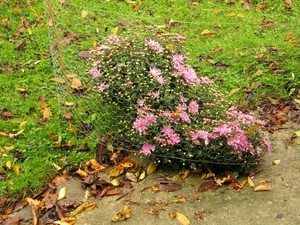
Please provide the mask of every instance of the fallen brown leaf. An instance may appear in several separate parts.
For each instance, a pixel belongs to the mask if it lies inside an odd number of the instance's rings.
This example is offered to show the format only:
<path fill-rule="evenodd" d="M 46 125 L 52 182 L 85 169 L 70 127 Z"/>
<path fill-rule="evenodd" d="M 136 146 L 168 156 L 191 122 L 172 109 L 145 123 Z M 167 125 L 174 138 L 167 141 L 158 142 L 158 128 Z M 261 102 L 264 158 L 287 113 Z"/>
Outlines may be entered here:
<path fill-rule="evenodd" d="M 209 180 L 205 180 L 202 184 L 201 183 L 198 189 L 199 192 L 204 192 L 211 189 L 211 190 L 215 190 L 218 186 L 215 181 L 216 180 L 210 179 Z"/>
<path fill-rule="evenodd" d="M 12 112 L 4 108 L 5 109 L 2 109 L 1 115 L 2 119 L 9 118 L 11 118 L 15 116 Z"/>
<path fill-rule="evenodd" d="M 261 179 L 257 181 L 259 182 L 257 183 L 262 184 L 268 183 L 272 182 L 268 179 Z"/>
<path fill-rule="evenodd" d="M 66 182 L 66 177 L 62 176 L 57 176 L 52 180 L 51 184 L 52 182 L 56 187 L 60 186 Z"/>
<path fill-rule="evenodd" d="M 181 185 L 176 183 L 172 183 L 160 182 L 158 185 L 158 190 L 161 191 L 165 191 L 169 192 L 181 190 L 182 188 L 182 186 Z"/>
<path fill-rule="evenodd" d="M 125 168 L 129 168 L 134 166 L 134 162 L 130 159 L 128 158 L 124 158 L 120 163 L 121 166 Z"/>
<path fill-rule="evenodd" d="M 40 202 L 40 201 L 32 199 L 33 198 L 26 198 L 26 199 L 29 204 L 31 208 L 32 218 L 32 225 L 37 225 L 38 223 L 38 210 Z"/>

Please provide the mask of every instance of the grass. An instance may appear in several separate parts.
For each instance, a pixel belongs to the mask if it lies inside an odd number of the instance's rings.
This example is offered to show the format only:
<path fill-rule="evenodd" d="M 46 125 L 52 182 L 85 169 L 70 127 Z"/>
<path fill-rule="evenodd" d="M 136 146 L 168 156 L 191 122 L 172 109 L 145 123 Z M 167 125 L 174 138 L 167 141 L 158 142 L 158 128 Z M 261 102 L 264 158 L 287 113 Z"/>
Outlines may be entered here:
<path fill-rule="evenodd" d="M 246 107 L 254 108 L 263 98 L 285 98 L 298 93 L 300 84 L 299 49 L 299 1 L 293 1 L 294 7 L 290 8 L 279 0 L 253 4 L 250 9 L 237 1 L 233 4 L 226 1 L 135 1 L 103 1 L 99 2 L 74 0 L 52 3 L 58 29 L 62 42 L 63 52 L 68 74 L 76 73 L 78 78 L 86 85 L 88 80 L 86 61 L 78 55 L 78 51 L 91 49 L 96 42 L 101 42 L 101 37 L 109 35 L 117 26 L 119 33 L 123 33 L 130 27 L 136 27 L 137 32 L 152 24 L 153 28 L 152 33 L 163 34 L 170 32 L 183 34 L 188 37 L 185 47 L 190 57 L 190 64 L 196 68 L 198 73 L 214 78 L 222 91 L 229 94 L 232 99 Z M 55 43 L 52 30 L 49 24 L 48 11 L 44 1 L 35 1 L 27 5 L 27 1 L 5 0 L 0 3 L 1 20 L 0 27 L 0 110 L 7 109 L 15 115 L 11 118 L 0 118 L 0 132 L 15 133 L 24 128 L 24 133 L 13 139 L 0 135 L 1 158 L 0 181 L 0 196 L 22 196 L 34 194 L 47 182 L 56 171 L 53 163 L 63 167 L 84 161 L 94 156 L 94 149 L 97 142 L 97 131 L 102 129 L 105 133 L 110 129 L 118 129 L 109 122 L 101 120 L 108 114 L 113 118 L 120 113 L 108 108 L 100 106 L 97 96 L 93 96 L 92 88 L 85 89 L 85 94 L 90 93 L 88 97 L 78 92 L 74 98 L 66 94 L 65 85 L 51 81 L 55 74 L 62 77 L 55 48 Z M 41 103 L 37 101 L 43 96 L 53 115 L 44 121 L 41 111 Z M 68 149 L 62 148 L 54 148 L 55 143 L 76 143 Z M 73 124 L 62 118 L 65 112 L 73 113 Z M 77 148 L 82 147 L 86 142 L 92 150 L 86 152 L 76 152 Z M 66 107 L 58 103 L 75 102 L 77 107 Z M 55 135 L 57 141 L 53 140 L 51 133 Z M 51 53 L 55 60 L 51 62 Z M 126 25 L 129 20 L 132 25 Z M 92 123 L 94 128 L 89 128 Z M 48 28 L 50 35 L 48 40 Z"/>

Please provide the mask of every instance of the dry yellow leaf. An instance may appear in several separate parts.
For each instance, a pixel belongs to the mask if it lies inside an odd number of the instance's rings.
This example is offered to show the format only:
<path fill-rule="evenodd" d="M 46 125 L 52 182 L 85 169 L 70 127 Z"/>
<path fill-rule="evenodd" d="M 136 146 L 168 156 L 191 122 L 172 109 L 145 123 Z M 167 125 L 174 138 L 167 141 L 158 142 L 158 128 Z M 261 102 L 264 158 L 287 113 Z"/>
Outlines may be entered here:
<path fill-rule="evenodd" d="M 220 14 L 220 12 L 224 11 L 220 9 L 215 9 L 214 12 L 216 15 Z"/>
<path fill-rule="evenodd" d="M 82 18 L 86 18 L 89 13 L 87 10 L 82 10 L 81 15 Z"/>
<path fill-rule="evenodd" d="M 124 167 L 120 166 L 116 166 L 109 172 L 108 176 L 109 178 L 114 177 L 116 177 L 120 175 L 124 172 Z"/>
<path fill-rule="evenodd" d="M 74 106 L 76 104 L 73 102 L 67 102 L 66 100 L 65 105 L 68 106 Z"/>
<path fill-rule="evenodd" d="M 82 177 L 86 177 L 87 175 L 88 174 L 84 171 L 80 169 L 79 169 L 74 173 L 76 173 L 80 176 Z"/>
<path fill-rule="evenodd" d="M 290 40 L 294 35 L 292 32 L 289 32 L 286 37 L 286 40 Z"/>
<path fill-rule="evenodd" d="M 185 179 L 190 175 L 191 171 L 192 170 L 185 170 L 182 175 L 182 179 Z"/>
<path fill-rule="evenodd" d="M 274 160 L 273 163 L 273 165 L 279 165 L 281 161 L 282 160 Z"/>
<path fill-rule="evenodd" d="M 73 125 L 72 127 L 72 122 L 69 122 L 69 124 L 67 128 L 66 129 L 66 130 L 71 131 L 76 135 L 77 133 L 76 129 Z"/>
<path fill-rule="evenodd" d="M 82 204 L 79 206 L 74 210 L 69 213 L 70 218 L 71 217 L 74 217 L 79 214 L 83 212 L 85 209 L 83 204 Z"/>
<path fill-rule="evenodd" d="M 59 194 L 57 200 L 59 200 L 63 199 L 66 195 L 66 187 L 64 187 L 60 189 Z"/>
<path fill-rule="evenodd" d="M 21 122 L 19 126 L 21 127 L 27 124 L 28 123 L 27 119 L 26 121 Z"/>
<path fill-rule="evenodd" d="M 77 76 L 77 74 L 73 73 L 69 74 L 67 74 L 66 77 L 71 78 L 73 78 Z"/>
<path fill-rule="evenodd" d="M 244 180 L 243 182 L 239 184 L 239 188 L 243 188 L 245 184 L 247 181 L 248 180 Z"/>
<path fill-rule="evenodd" d="M 126 178 L 132 181 L 133 182 L 137 182 L 137 178 L 134 173 L 128 172 L 126 172 Z"/>
<path fill-rule="evenodd" d="M 254 187 L 255 186 L 253 180 L 249 177 L 248 177 L 247 181 L 249 185 L 249 186 Z"/>
<path fill-rule="evenodd" d="M 294 133 L 298 138 L 300 135 L 300 130 L 295 132 Z"/>
<path fill-rule="evenodd" d="M 264 185 L 260 185 L 256 187 L 255 186 L 254 192 L 263 191 L 270 191 L 272 190 L 268 187 Z"/>
<path fill-rule="evenodd" d="M 292 40 L 288 40 L 288 42 L 292 47 L 293 45 L 293 47 L 298 45 L 299 43 L 300 42 L 296 39 L 290 39 Z"/>
<path fill-rule="evenodd" d="M 12 139 L 18 136 L 24 132 L 24 129 L 21 130 L 16 133 L 10 133 L 9 132 L 8 137 Z"/>
<path fill-rule="evenodd" d="M 12 164 L 14 165 L 12 167 L 17 177 L 18 176 L 20 175 L 20 165 L 16 164 Z"/>
<path fill-rule="evenodd" d="M 75 76 L 72 81 L 71 86 L 73 89 L 80 89 L 80 88 L 82 85 L 81 81 L 77 78 Z"/>
<path fill-rule="evenodd" d="M 262 75 L 264 71 L 262 70 L 258 70 L 257 72 L 256 70 L 256 75 Z"/>
<path fill-rule="evenodd" d="M 65 83 L 65 80 L 62 78 L 50 78 L 50 80 L 58 83 Z"/>
<path fill-rule="evenodd" d="M 111 183 L 113 186 L 119 186 L 120 184 L 120 183 L 116 178 L 112 180 Z"/>
<path fill-rule="evenodd" d="M 168 44 L 167 43 L 166 48 L 172 52 L 175 50 L 174 45 L 170 44 Z"/>
<path fill-rule="evenodd" d="M 28 35 L 32 35 L 32 30 L 29 28 L 27 28 Z"/>
<path fill-rule="evenodd" d="M 237 15 L 233 12 L 230 13 L 225 16 L 232 17 Z"/>
<path fill-rule="evenodd" d="M 98 45 L 98 42 L 99 41 L 95 40 L 93 42 L 93 46 L 95 49 Z M 99 33 L 99 32 L 100 31 L 96 32 Z"/>
<path fill-rule="evenodd" d="M 4 146 L 3 149 L 8 152 L 9 151 L 13 150 L 14 148 L 14 146 Z"/>
<path fill-rule="evenodd" d="M 87 205 L 84 205 L 85 210 L 87 211 L 91 210 L 96 207 L 96 202 L 93 202 Z"/>
<path fill-rule="evenodd" d="M 52 114 L 50 108 L 51 107 L 47 107 L 43 109 L 43 119 L 45 120 L 52 116 Z"/>
<path fill-rule="evenodd" d="M 171 220 L 175 218 L 176 218 L 176 211 L 171 211 L 170 214 L 170 218 Z"/>
<path fill-rule="evenodd" d="M 47 25 L 52 27 L 53 25 L 53 20 L 49 19 L 51 20 L 48 20 Z"/>
<path fill-rule="evenodd" d="M 146 174 L 145 170 L 144 172 L 143 170 L 142 172 L 139 176 L 139 180 L 143 180 L 145 178 Z"/>
<path fill-rule="evenodd" d="M 5 164 L 5 166 L 9 169 L 11 169 L 12 165 L 11 161 L 7 161 Z"/>
<path fill-rule="evenodd" d="M 234 88 L 229 91 L 228 95 L 230 96 L 238 92 L 241 88 L 237 87 L 238 88 Z"/>
<path fill-rule="evenodd" d="M 64 225 L 71 225 L 76 224 L 74 223 L 78 220 L 77 219 L 76 217 L 65 217 L 63 218 L 59 221 L 54 221 L 53 224 Z"/>
<path fill-rule="evenodd" d="M 61 170 L 61 167 L 54 163 L 52 163 L 52 164 L 57 171 Z"/>
<path fill-rule="evenodd" d="M 211 30 L 205 29 L 201 32 L 201 36 L 204 37 L 211 37 L 215 35 L 217 33 L 213 32 L 209 31 Z"/>
<path fill-rule="evenodd" d="M 131 210 L 129 206 L 127 205 L 119 211 L 116 215 L 112 217 L 112 221 L 116 222 L 123 221 L 131 217 Z"/>
<path fill-rule="evenodd" d="M 298 103 L 299 105 L 300 103 L 300 99 L 295 99 L 294 97 L 294 101 Z"/>
<path fill-rule="evenodd" d="M 104 170 L 110 166 L 106 164 L 100 164 L 97 160 L 93 159 L 92 159 L 88 162 L 91 164 L 91 168 L 95 170 L 101 171 Z"/>
<path fill-rule="evenodd" d="M 292 8 L 293 7 L 292 0 L 284 0 L 285 5 L 289 7 L 290 8 Z"/>
<path fill-rule="evenodd" d="M 0 136 L 2 136 L 7 137 L 8 135 L 8 134 L 2 131 L 0 131 Z"/>
<path fill-rule="evenodd" d="M 156 164 L 153 162 L 151 162 L 148 166 L 146 170 L 146 174 L 149 175 L 153 173 L 156 169 Z"/>
<path fill-rule="evenodd" d="M 117 27 L 116 27 L 112 29 L 110 33 L 112 35 L 116 35 L 118 32 L 119 28 Z"/>
<path fill-rule="evenodd" d="M 211 172 L 207 173 L 205 179 L 206 177 L 206 179 L 211 177 L 215 178 L 215 174 L 210 171 Z"/>
<path fill-rule="evenodd" d="M 25 92 L 27 90 L 23 88 L 16 88 L 14 89 L 21 92 Z"/>
<path fill-rule="evenodd" d="M 183 225 L 190 225 L 190 222 L 188 218 L 183 214 L 176 211 L 176 218 L 180 224 L 181 223 Z"/>

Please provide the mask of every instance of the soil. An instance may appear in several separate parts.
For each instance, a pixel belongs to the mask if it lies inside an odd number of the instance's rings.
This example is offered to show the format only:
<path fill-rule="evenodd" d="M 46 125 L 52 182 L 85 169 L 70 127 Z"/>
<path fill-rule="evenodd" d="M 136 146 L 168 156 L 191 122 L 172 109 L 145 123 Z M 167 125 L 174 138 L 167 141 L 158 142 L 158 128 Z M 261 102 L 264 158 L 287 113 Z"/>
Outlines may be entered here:
<path fill-rule="evenodd" d="M 198 187 L 204 181 L 194 174 L 190 175 L 185 182 L 181 179 L 173 181 L 182 185 L 182 189 L 174 192 L 163 192 L 154 193 L 152 189 L 147 189 L 142 192 L 139 190 L 146 186 L 152 186 L 160 181 L 154 180 L 158 175 L 163 174 L 174 175 L 176 172 L 169 170 L 159 170 L 155 173 L 148 176 L 139 183 L 134 183 L 133 187 L 124 191 L 124 193 L 133 189 L 134 191 L 121 199 L 117 200 L 118 196 L 105 197 L 97 202 L 97 207 L 91 210 L 83 212 L 77 215 L 77 220 L 76 225 L 85 225 L 114 224 L 111 218 L 125 207 L 124 202 L 130 202 L 131 217 L 123 221 L 118 222 L 118 224 L 134 225 L 137 224 L 149 225 L 156 224 L 181 224 L 175 217 L 172 221 L 170 217 L 170 212 L 176 211 L 185 215 L 192 224 L 220 224 L 224 225 L 229 224 L 300 224 L 300 212 L 299 208 L 300 200 L 300 181 L 299 177 L 300 163 L 300 145 L 293 144 L 286 147 L 286 140 L 292 136 L 296 129 L 282 129 L 270 134 L 273 146 L 273 153 L 264 157 L 265 162 L 260 167 L 262 170 L 254 176 L 254 180 L 255 186 L 259 185 L 258 180 L 267 180 L 271 182 L 263 184 L 269 187 L 271 191 L 266 191 L 254 192 L 254 188 L 246 184 L 241 190 L 228 190 L 225 186 L 220 187 L 214 191 L 199 192 L 199 200 L 194 199 L 195 188 L 191 183 Z M 63 185 L 67 191 L 67 199 L 79 201 L 84 200 L 85 192 L 82 188 L 79 180 L 73 178 Z M 31 217 L 29 206 L 11 216 L 23 216 L 25 220 L 30 221 Z M 175 202 L 179 195 L 186 197 L 187 201 L 183 203 L 177 203 Z M 241 182 L 247 179 L 247 176 L 237 178 Z M 273 164 L 273 160 L 280 160 L 280 165 Z M 152 210 L 153 214 L 148 213 Z"/>

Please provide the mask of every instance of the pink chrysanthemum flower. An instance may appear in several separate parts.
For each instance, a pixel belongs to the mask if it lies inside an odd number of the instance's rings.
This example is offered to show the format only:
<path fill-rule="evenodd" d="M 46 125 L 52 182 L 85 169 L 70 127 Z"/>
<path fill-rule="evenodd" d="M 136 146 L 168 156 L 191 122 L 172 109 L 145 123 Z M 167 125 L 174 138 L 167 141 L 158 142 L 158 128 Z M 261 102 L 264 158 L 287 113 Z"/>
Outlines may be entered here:
<path fill-rule="evenodd" d="M 147 155 L 151 154 L 151 152 L 155 150 L 155 146 L 147 142 L 145 143 L 144 143 L 140 152 L 141 153 L 147 156 Z"/>
<path fill-rule="evenodd" d="M 186 112 L 180 112 L 180 117 L 182 120 L 183 121 L 188 122 L 186 123 L 191 123 L 191 119 L 190 118 Z"/>
<path fill-rule="evenodd" d="M 247 140 L 247 135 L 246 137 L 245 133 L 241 130 L 237 132 L 236 135 L 233 136 L 228 138 L 227 142 L 229 146 L 231 146 L 234 150 L 237 153 L 248 150 L 251 150 L 249 149 L 250 145 L 248 144 L 250 144 Z"/>
<path fill-rule="evenodd" d="M 92 78 L 95 79 L 101 77 L 101 73 L 100 72 L 97 68 L 93 67 L 88 71 L 93 75 Z"/>
<path fill-rule="evenodd" d="M 185 104 L 178 104 L 176 107 L 177 110 L 181 111 L 185 111 L 187 109 L 187 105 Z"/>
<path fill-rule="evenodd" d="M 213 137 L 213 135 L 208 132 L 203 130 L 198 130 L 200 131 L 195 132 L 192 136 L 191 140 L 196 144 L 199 145 L 201 144 L 200 140 L 204 140 L 205 146 L 209 145 L 210 139 L 214 138 Z"/>
<path fill-rule="evenodd" d="M 147 95 L 155 99 L 159 99 L 160 97 L 160 91 L 154 91 L 156 92 L 151 91 L 150 92 L 149 91 Z"/>
<path fill-rule="evenodd" d="M 197 74 L 193 68 L 189 66 L 187 66 L 186 65 L 185 70 L 183 73 L 184 78 L 187 83 L 194 84 L 198 84 L 200 83 L 200 79 L 198 78 Z"/>
<path fill-rule="evenodd" d="M 151 75 L 156 76 L 158 76 L 162 74 L 161 70 L 159 68 L 153 67 L 149 69 L 151 70 L 149 71 Z"/>
<path fill-rule="evenodd" d="M 188 106 L 188 111 L 192 114 L 197 114 L 199 111 L 199 106 L 196 101 L 193 100 L 193 102 L 192 100 Z"/>
<path fill-rule="evenodd" d="M 139 118 L 135 120 L 133 124 L 134 126 L 134 127 L 138 133 L 142 133 L 148 129 L 148 124 L 146 119 L 142 118 Z"/>
<path fill-rule="evenodd" d="M 120 40 L 118 36 L 116 35 L 110 35 L 107 39 L 109 43 L 116 45 L 119 45 L 120 44 Z"/>
<path fill-rule="evenodd" d="M 270 140 L 266 139 L 268 138 L 263 137 L 262 139 L 264 143 L 267 147 L 267 150 L 269 154 L 272 152 L 272 146 Z"/>
<path fill-rule="evenodd" d="M 152 113 L 147 113 L 144 119 L 146 120 L 149 125 L 151 125 L 151 124 L 156 122 L 156 116 Z"/>
<path fill-rule="evenodd" d="M 205 76 L 201 76 L 200 79 L 200 83 L 203 84 L 210 84 L 214 83 L 214 81 Z"/>
<path fill-rule="evenodd" d="M 179 98 L 180 102 L 184 103 L 186 101 L 185 97 L 181 94 L 180 96 L 179 94 Z"/>
<path fill-rule="evenodd" d="M 160 76 L 157 76 L 155 77 L 158 83 L 162 85 L 166 82 L 166 79 L 164 77 Z"/>
<path fill-rule="evenodd" d="M 185 57 L 182 55 L 177 53 L 173 55 L 172 60 L 174 67 L 176 67 L 183 64 L 184 62 Z"/>
<path fill-rule="evenodd" d="M 225 124 L 220 126 L 219 126 L 214 129 L 214 131 L 217 135 L 221 137 L 222 136 L 227 137 L 232 133 L 232 129 L 227 125 Z"/>
<path fill-rule="evenodd" d="M 167 126 L 164 126 L 162 130 L 163 134 L 167 140 L 167 143 L 170 145 L 174 145 L 179 143 L 180 141 L 180 135 L 176 133 L 170 125 L 165 125 Z"/>
<path fill-rule="evenodd" d="M 98 87 L 99 92 L 102 92 L 109 87 L 109 85 L 104 83 L 101 83 Z"/>
<path fill-rule="evenodd" d="M 158 52 L 163 52 L 163 48 L 158 42 L 151 39 L 150 39 L 146 41 L 146 43 L 150 48 L 150 49 L 154 50 Z"/>

